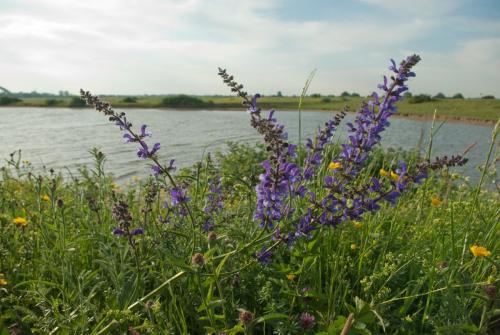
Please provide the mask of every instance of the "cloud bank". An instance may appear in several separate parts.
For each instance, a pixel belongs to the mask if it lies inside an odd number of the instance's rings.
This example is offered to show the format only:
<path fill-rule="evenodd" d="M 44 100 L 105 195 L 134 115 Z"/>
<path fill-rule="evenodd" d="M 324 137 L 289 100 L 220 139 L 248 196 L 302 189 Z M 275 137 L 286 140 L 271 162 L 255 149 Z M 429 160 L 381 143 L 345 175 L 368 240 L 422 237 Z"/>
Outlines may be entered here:
<path fill-rule="evenodd" d="M 216 76 L 218 66 L 225 67 L 252 92 L 298 94 L 309 72 L 317 67 L 318 72 L 310 91 L 326 94 L 338 94 L 345 90 L 369 94 L 381 77 L 381 69 L 386 67 L 389 58 L 399 59 L 410 53 L 420 53 L 424 61 L 417 69 L 418 77 L 412 84 L 412 91 L 419 93 L 443 92 L 448 95 L 460 92 L 468 96 L 487 94 L 500 95 L 500 24 L 486 14 L 500 7 L 494 3 L 483 2 L 484 10 L 469 11 L 474 1 L 397 1 L 393 0 L 325 1 L 309 2 L 304 13 L 292 13 L 292 9 L 300 5 L 300 1 L 268 0 L 264 1 L 196 0 L 124 0 L 58 1 L 54 0 L 14 1 L 7 0 L 0 3 L 0 42 L 3 47 L 0 56 L 0 85 L 15 91 L 39 91 L 56 92 L 61 89 L 76 92 L 81 87 L 101 93 L 132 94 L 188 93 L 193 94 L 227 94 L 227 90 Z"/>

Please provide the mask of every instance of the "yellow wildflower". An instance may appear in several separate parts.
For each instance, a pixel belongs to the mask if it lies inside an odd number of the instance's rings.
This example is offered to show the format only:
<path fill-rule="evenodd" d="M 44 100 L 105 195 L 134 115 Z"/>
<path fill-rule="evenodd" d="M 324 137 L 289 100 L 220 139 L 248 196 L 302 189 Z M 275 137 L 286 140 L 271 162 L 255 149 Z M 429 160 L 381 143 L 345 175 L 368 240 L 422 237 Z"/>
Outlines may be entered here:
<path fill-rule="evenodd" d="M 350 245 L 351 250 L 356 250 L 357 249 L 357 245 L 353 243 L 353 244 Z"/>
<path fill-rule="evenodd" d="M 4 286 L 8 284 L 8 281 L 3 278 L 0 278 L 0 286 Z"/>
<path fill-rule="evenodd" d="M 362 227 L 362 223 L 358 221 L 353 221 L 353 226 L 354 224 L 355 229 L 361 229 Z"/>
<path fill-rule="evenodd" d="M 113 182 L 111 183 L 111 187 L 115 192 L 120 193 L 122 192 L 122 188 L 117 184 Z M 130 185 L 129 182 L 128 185 Z"/>
<path fill-rule="evenodd" d="M 13 219 L 12 222 L 14 224 L 21 227 L 25 227 L 27 224 L 27 220 L 25 218 L 21 217 L 17 217 Z"/>
<path fill-rule="evenodd" d="M 474 256 L 475 257 L 481 257 L 490 256 L 491 254 L 491 253 L 487 248 L 475 245 L 474 245 L 470 247 L 470 250 Z"/>
<path fill-rule="evenodd" d="M 395 182 L 397 182 L 399 180 L 400 176 L 394 172 L 392 171 L 391 170 L 390 175 L 391 179 Z"/>
<path fill-rule="evenodd" d="M 328 167 L 331 170 L 337 170 L 341 168 L 342 168 L 342 164 L 339 162 L 331 162 Z"/>
<path fill-rule="evenodd" d="M 288 280 L 292 281 L 296 279 L 296 275 L 292 274 L 287 274 L 287 276 L 286 276 Z"/>
<path fill-rule="evenodd" d="M 432 199 L 431 197 L 431 202 L 432 206 L 437 207 L 441 205 L 442 204 L 442 200 L 441 200 L 437 197 L 433 197 Z"/>
<path fill-rule="evenodd" d="M 384 177 L 389 176 L 389 172 L 385 170 L 384 170 L 382 167 L 379 171 L 380 176 Z"/>
<path fill-rule="evenodd" d="M 43 195 L 40 197 L 42 201 L 50 202 L 48 201 L 50 201 L 50 197 L 49 196 L 45 194 L 46 195 Z"/>

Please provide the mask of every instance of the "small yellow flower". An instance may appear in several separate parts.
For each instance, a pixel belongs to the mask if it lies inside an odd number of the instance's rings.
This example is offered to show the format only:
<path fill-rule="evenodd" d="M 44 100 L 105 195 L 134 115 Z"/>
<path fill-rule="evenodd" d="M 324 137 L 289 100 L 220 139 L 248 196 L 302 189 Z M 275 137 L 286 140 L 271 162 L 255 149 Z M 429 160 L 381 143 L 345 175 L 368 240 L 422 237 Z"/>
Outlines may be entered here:
<path fill-rule="evenodd" d="M 8 284 L 8 281 L 3 278 L 0 278 L 0 286 L 4 286 Z"/>
<path fill-rule="evenodd" d="M 395 182 L 397 182 L 399 180 L 400 176 L 394 172 L 392 171 L 391 170 L 390 175 L 391 179 Z"/>
<path fill-rule="evenodd" d="M 25 227 L 27 224 L 27 220 L 25 218 L 21 217 L 17 217 L 13 219 L 12 222 L 14 224 L 21 227 Z"/>
<path fill-rule="evenodd" d="M 357 249 L 357 245 L 353 243 L 353 244 L 350 245 L 351 250 L 356 250 Z"/>
<path fill-rule="evenodd" d="M 286 276 L 289 281 L 291 281 L 295 280 L 297 276 L 293 274 L 287 274 Z"/>
<path fill-rule="evenodd" d="M 331 170 L 337 170 L 342 168 L 342 164 L 339 162 L 331 162 L 328 167 Z"/>
<path fill-rule="evenodd" d="M 46 195 L 43 195 L 40 197 L 42 201 L 50 202 L 48 201 L 50 201 L 50 197 L 49 196 L 45 194 Z"/>
<path fill-rule="evenodd" d="M 389 172 L 385 170 L 384 170 L 382 167 L 379 171 L 380 176 L 384 177 L 389 176 Z"/>
<path fill-rule="evenodd" d="M 442 204 L 442 200 L 441 200 L 437 197 L 433 197 L 432 199 L 431 197 L 431 202 L 432 206 L 437 207 L 441 205 Z"/>
<path fill-rule="evenodd" d="M 357 229 L 361 229 L 362 227 L 362 223 L 358 221 L 353 221 L 354 228 Z"/>
<path fill-rule="evenodd" d="M 474 256 L 475 257 L 486 257 L 491 255 L 491 253 L 487 248 L 475 245 L 474 245 L 470 247 L 470 250 Z"/>
<path fill-rule="evenodd" d="M 111 187 L 115 192 L 120 193 L 122 192 L 122 188 L 117 184 L 113 182 L 111 183 Z"/>

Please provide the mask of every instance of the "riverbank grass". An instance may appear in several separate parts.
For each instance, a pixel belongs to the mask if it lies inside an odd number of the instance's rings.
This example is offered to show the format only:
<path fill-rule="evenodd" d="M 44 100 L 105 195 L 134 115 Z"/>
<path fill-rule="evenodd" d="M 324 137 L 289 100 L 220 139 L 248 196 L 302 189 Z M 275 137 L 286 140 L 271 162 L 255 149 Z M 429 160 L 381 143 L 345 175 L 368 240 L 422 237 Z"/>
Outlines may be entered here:
<path fill-rule="evenodd" d="M 324 226 L 316 239 L 299 243 L 292 252 L 278 252 L 270 264 L 261 264 L 253 258 L 263 232 L 253 222 L 255 179 L 265 154 L 262 150 L 233 144 L 226 155 L 218 155 L 179 173 L 178 179 L 188 181 L 193 203 L 203 208 L 209 180 L 216 168 L 222 175 L 225 212 L 216 217 L 213 233 L 207 234 L 198 226 L 194 231 L 200 259 L 193 258 L 191 225 L 183 220 L 165 221 L 167 210 L 162 205 L 168 196 L 162 188 L 155 188 L 153 180 L 132 178 L 128 185 L 117 186 L 105 171 L 105 157 L 95 149 L 96 167 L 81 172 L 78 178 L 64 180 L 60 175 L 49 171 L 39 176 L 32 174 L 29 162 L 13 158 L 2 170 L 0 182 L 0 329 L 13 329 L 23 334 L 42 333 L 129 334 L 190 333 L 266 333 L 273 329 L 279 333 L 298 334 L 338 334 L 351 313 L 355 316 L 351 334 L 401 333 L 429 333 L 456 334 L 485 333 L 499 325 L 498 310 L 499 193 L 478 188 L 452 172 L 444 170 L 428 179 L 422 188 L 406 193 L 394 207 L 389 205 L 362 221 L 349 221 L 334 229 Z M 112 209 L 118 200 L 127 203 L 134 227 L 141 227 L 146 231 L 131 241 L 112 233 L 119 224 Z M 398 154 L 380 151 L 373 156 L 369 171 L 363 178 L 387 170 L 402 157 Z M 194 216 L 201 222 L 203 213 L 195 212 Z"/>

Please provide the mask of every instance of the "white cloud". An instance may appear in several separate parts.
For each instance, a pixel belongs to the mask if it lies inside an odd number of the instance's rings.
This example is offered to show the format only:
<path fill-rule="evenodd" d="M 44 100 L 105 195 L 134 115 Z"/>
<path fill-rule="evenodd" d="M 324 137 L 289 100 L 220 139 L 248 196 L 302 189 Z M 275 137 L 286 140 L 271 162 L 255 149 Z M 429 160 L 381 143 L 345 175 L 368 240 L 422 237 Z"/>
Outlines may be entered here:
<path fill-rule="evenodd" d="M 280 90 L 290 94 L 299 92 L 308 73 L 314 68 L 319 67 L 319 73 L 310 89 L 315 91 L 339 93 L 344 90 L 355 90 L 361 93 L 369 92 L 379 79 L 389 57 L 404 57 L 403 44 L 432 34 L 440 22 L 425 16 L 393 21 L 389 27 L 384 19 L 367 17 L 362 21 L 310 21 L 301 23 L 284 21 L 262 13 L 279 5 L 282 0 L 235 1 L 227 0 L 202 1 L 108 0 L 72 1 L 47 0 L 31 1 L 24 0 L 15 7 L 0 12 L 0 43 L 5 46 L 0 54 L 1 85 L 13 90 L 37 90 L 54 92 L 65 88 L 75 93 L 80 87 L 103 93 L 223 93 L 228 92 L 216 76 L 217 66 L 226 67 L 247 85 L 249 91 L 259 90 L 268 93 Z M 464 45 L 462 53 L 465 57 L 457 71 L 462 74 L 470 70 L 467 58 L 478 45 Z M 373 0 L 363 0 L 399 11 L 400 2 Z M 424 63 L 437 65 L 446 55 L 432 54 Z M 432 3 L 442 11 L 454 9 L 450 1 Z M 488 43 L 479 45 L 487 52 Z M 496 48 L 488 57 L 494 57 Z M 461 56 L 454 55 L 457 63 Z M 421 9 L 426 6 L 413 4 Z M 444 80 L 443 85 L 450 85 Z"/>
<path fill-rule="evenodd" d="M 381 7 L 385 9 L 407 15 L 410 14 L 428 17 L 437 16 L 441 16 L 450 12 L 458 8 L 466 2 L 465 0 L 389 0 L 358 0 L 360 1 Z"/>
<path fill-rule="evenodd" d="M 459 92 L 468 96 L 477 97 L 481 94 L 485 95 L 490 94 L 500 97 L 500 88 L 499 84 L 500 72 L 500 38 L 485 38 L 483 39 L 470 40 L 462 43 L 456 51 L 448 53 L 429 53 L 423 54 L 423 60 L 422 64 L 419 68 L 419 78 L 424 78 L 423 81 L 416 80 L 416 91 L 423 93 L 435 93 L 440 91 L 448 95 L 452 95 Z"/>

